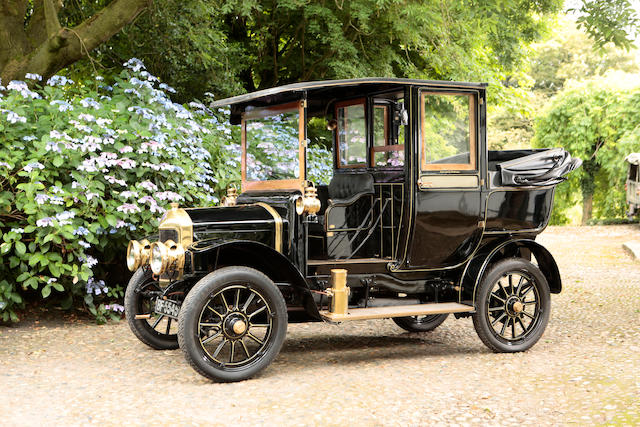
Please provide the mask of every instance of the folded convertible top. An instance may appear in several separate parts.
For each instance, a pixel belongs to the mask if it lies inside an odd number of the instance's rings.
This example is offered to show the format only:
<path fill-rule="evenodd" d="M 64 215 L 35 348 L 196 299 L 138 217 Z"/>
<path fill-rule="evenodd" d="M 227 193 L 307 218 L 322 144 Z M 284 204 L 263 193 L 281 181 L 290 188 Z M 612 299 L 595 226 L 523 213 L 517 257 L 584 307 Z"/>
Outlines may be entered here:
<path fill-rule="evenodd" d="M 631 164 L 638 165 L 640 164 L 640 153 L 631 153 L 624 159 Z"/>
<path fill-rule="evenodd" d="M 582 160 L 576 158 L 572 158 L 569 153 L 562 148 L 554 148 L 529 155 L 501 163 L 497 165 L 501 174 L 501 184 L 507 186 L 538 186 L 555 185 L 567 179 L 566 175 L 577 168 L 582 164 Z"/>

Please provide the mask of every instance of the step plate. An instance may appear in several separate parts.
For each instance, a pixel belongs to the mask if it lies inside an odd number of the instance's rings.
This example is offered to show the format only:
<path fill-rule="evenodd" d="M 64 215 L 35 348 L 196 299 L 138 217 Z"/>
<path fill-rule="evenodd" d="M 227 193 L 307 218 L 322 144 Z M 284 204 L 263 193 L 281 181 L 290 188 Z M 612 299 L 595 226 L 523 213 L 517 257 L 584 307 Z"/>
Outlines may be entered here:
<path fill-rule="evenodd" d="M 324 320 L 332 322 L 338 322 L 354 320 L 362 320 L 401 317 L 450 313 L 473 312 L 475 307 L 457 303 L 432 303 L 430 304 L 422 304 L 399 306 L 394 306 L 378 307 L 349 309 L 346 315 L 333 314 L 325 310 L 319 312 Z"/>

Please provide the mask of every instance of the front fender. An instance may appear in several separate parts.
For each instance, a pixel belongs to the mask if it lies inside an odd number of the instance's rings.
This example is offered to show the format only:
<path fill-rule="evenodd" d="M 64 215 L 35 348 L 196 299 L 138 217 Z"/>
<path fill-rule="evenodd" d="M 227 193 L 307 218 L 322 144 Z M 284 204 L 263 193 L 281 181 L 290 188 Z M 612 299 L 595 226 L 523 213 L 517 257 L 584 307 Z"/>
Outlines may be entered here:
<path fill-rule="evenodd" d="M 315 320 L 321 320 L 317 307 L 304 277 L 298 268 L 285 256 L 271 247 L 262 243 L 251 241 L 237 240 L 229 241 L 213 239 L 208 239 L 196 243 L 189 248 L 192 255 L 192 264 L 195 274 L 205 274 L 225 266 L 245 266 L 253 268 L 265 274 L 274 282 L 290 284 L 298 297 L 308 315 Z"/>
<path fill-rule="evenodd" d="M 521 257 L 526 259 L 530 259 L 532 254 L 535 256 L 538 266 L 547 280 L 552 293 L 560 293 L 562 289 L 562 285 L 560 273 L 556 262 L 550 252 L 543 246 L 531 239 L 520 239 L 504 241 L 483 249 L 468 263 L 461 277 L 459 298 L 460 302 L 475 303 L 475 298 L 476 290 L 484 274 L 490 265 L 501 259 L 512 257 Z"/>

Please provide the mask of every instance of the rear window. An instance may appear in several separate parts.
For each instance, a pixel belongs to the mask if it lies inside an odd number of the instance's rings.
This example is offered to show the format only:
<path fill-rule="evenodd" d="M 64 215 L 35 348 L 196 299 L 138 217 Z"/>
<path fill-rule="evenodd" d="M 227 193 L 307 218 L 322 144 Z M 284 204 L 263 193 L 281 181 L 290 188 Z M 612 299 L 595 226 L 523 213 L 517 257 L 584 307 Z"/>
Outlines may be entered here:
<path fill-rule="evenodd" d="M 338 168 L 366 167 L 367 158 L 366 137 L 365 104 L 364 99 L 360 100 L 350 101 L 336 104 L 337 134 L 337 140 L 338 148 L 337 152 Z"/>

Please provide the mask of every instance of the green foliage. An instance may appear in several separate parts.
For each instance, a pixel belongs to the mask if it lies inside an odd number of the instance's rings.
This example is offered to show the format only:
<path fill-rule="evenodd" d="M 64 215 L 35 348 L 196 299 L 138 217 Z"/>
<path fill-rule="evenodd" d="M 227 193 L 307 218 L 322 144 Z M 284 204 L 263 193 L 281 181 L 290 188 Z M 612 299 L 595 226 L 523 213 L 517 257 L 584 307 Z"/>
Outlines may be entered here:
<path fill-rule="evenodd" d="M 635 38 L 639 33 L 640 25 L 640 20 L 631 2 L 627 0 L 584 0 L 583 4 L 579 11 L 577 22 L 587 33 L 594 41 L 598 48 L 604 48 L 607 43 L 612 43 L 619 47 L 630 49 Z"/>
<path fill-rule="evenodd" d="M 124 256 L 127 240 L 157 232 L 158 218 L 172 200 L 185 205 L 203 205 L 217 202 L 216 193 L 228 183 L 239 179 L 238 147 L 230 143 L 231 130 L 201 104 L 192 102 L 189 108 L 171 102 L 163 90 L 173 90 L 148 73 L 140 62 L 131 59 L 125 69 L 108 84 L 100 78 L 74 83 L 56 75 L 43 87 L 34 74 L 31 89 L 21 82 L 10 82 L 0 97 L 0 205 L 0 321 L 17 320 L 15 309 L 23 304 L 24 298 L 37 292 L 45 300 L 53 299 L 65 309 L 80 300 L 100 322 L 122 310 L 118 304 L 104 305 L 108 301 L 122 297 Z"/>
<path fill-rule="evenodd" d="M 490 149 L 507 149 L 528 148 L 534 135 L 534 117 L 542 113 L 543 108 L 548 102 L 550 97 L 562 90 L 566 82 L 574 80 L 582 80 L 603 75 L 613 69 L 633 73 L 639 70 L 635 52 L 628 52 L 608 44 L 599 51 L 594 50 L 594 42 L 569 19 L 559 19 L 557 27 L 547 40 L 532 45 L 531 50 L 529 77 L 521 76 L 514 77 L 518 84 L 520 91 L 512 92 L 513 96 L 507 101 L 497 105 L 489 103 L 488 126 L 488 141 Z"/>
<path fill-rule="evenodd" d="M 640 80 L 637 75 L 630 75 L 618 72 L 584 82 L 571 85 L 554 97 L 550 106 L 536 121 L 534 144 L 539 147 L 549 147 L 562 146 L 574 156 L 583 159 L 583 167 L 571 174 L 568 182 L 559 186 L 556 194 L 555 221 L 564 223 L 567 219 L 566 211 L 579 202 L 577 195 L 580 194 L 584 200 L 593 196 L 593 217 L 597 219 L 623 217 L 625 208 L 624 182 L 627 164 L 624 159 L 628 153 L 640 150 L 640 131 L 637 124 L 637 119 L 640 115 Z M 629 82 L 636 82 L 633 88 L 629 89 Z"/>
<path fill-rule="evenodd" d="M 546 27 L 547 18 L 560 11 L 562 0 L 532 1 L 527 0 L 470 2 L 465 1 L 369 0 L 339 1 L 288 0 L 228 0 L 224 1 L 188 0 L 183 1 L 155 0 L 152 9 L 100 48 L 94 55 L 104 66 L 113 67 L 132 56 L 141 57 L 152 72 L 179 89 L 180 101 L 199 97 L 207 90 L 222 96 L 299 81 L 372 76 L 389 76 L 457 80 L 487 81 L 495 85 L 491 95 L 497 101 L 508 98 L 514 89 L 502 86 L 528 53 L 525 46 L 535 41 Z M 92 2 L 75 2 L 63 11 L 67 23 L 72 24 L 93 13 L 105 4 L 106 0 Z"/>
<path fill-rule="evenodd" d="M 602 45 L 600 52 L 594 49 L 594 43 L 585 32 L 577 28 L 573 22 L 565 19 L 559 21 L 559 26 L 550 38 L 534 46 L 535 54 L 531 62 L 531 69 L 530 74 L 534 81 L 533 89 L 542 91 L 547 94 L 552 94 L 561 90 L 567 80 L 587 79 L 596 76 L 603 75 L 609 70 L 620 70 L 631 73 L 638 71 L 638 65 L 636 61 L 635 52 L 631 53 L 615 47 L 611 44 Z"/>

